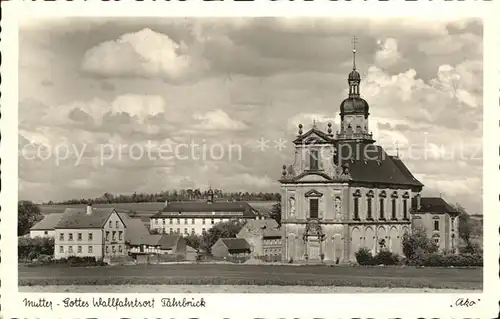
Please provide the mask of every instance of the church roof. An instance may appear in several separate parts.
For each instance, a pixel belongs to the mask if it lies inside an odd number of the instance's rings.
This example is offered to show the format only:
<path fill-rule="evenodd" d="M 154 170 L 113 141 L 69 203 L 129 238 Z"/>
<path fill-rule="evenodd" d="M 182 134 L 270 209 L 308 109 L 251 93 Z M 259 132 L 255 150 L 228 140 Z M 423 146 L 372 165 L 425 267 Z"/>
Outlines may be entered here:
<path fill-rule="evenodd" d="M 351 182 L 383 183 L 407 185 L 421 188 L 423 184 L 415 178 L 404 164 L 399 158 L 388 155 L 381 146 L 373 144 L 350 142 L 338 143 L 337 148 L 339 155 L 336 165 L 347 165 L 351 176 Z"/>

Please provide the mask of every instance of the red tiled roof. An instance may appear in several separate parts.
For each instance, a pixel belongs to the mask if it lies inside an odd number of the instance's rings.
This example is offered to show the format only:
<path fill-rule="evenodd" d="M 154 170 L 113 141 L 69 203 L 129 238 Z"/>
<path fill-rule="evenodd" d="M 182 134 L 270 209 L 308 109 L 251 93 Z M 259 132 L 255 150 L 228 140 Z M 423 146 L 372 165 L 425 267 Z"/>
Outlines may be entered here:
<path fill-rule="evenodd" d="M 253 232 L 261 233 L 264 238 L 276 238 L 282 236 L 278 223 L 273 219 L 265 219 L 263 220 L 251 220 L 247 221 L 243 227 Z"/>
<path fill-rule="evenodd" d="M 441 214 L 450 213 L 458 213 L 457 210 L 447 203 L 443 198 L 439 197 L 421 197 L 420 201 L 421 207 L 416 211 L 418 212 L 441 213 Z M 416 210 L 417 203 L 416 198 L 412 198 L 412 208 Z"/>
<path fill-rule="evenodd" d="M 133 218 L 127 217 L 129 218 L 124 221 L 127 229 L 125 233 L 125 238 L 126 242 L 132 245 L 136 245 L 140 244 L 142 238 L 148 237 L 150 235 L 149 231 L 141 219 L 137 218 Z"/>
<path fill-rule="evenodd" d="M 243 238 L 221 238 L 222 243 L 228 248 L 229 253 L 248 252 L 250 252 L 250 246 L 248 242 Z"/>
<path fill-rule="evenodd" d="M 215 202 L 211 203 L 205 202 L 171 202 L 159 212 L 151 217 L 153 218 L 170 217 L 186 217 L 190 218 L 203 217 L 210 218 L 213 212 L 236 213 L 242 213 L 242 215 L 235 215 L 244 218 L 254 218 L 256 215 L 256 210 L 246 202 Z M 230 215 L 216 215 L 217 219 L 225 216 L 230 217 Z M 185 216 L 181 213 L 192 213 Z M 198 214 L 192 214 L 194 213 L 200 213 Z"/>
<path fill-rule="evenodd" d="M 93 208 L 92 214 L 87 215 L 86 211 L 86 207 L 82 207 L 78 208 L 66 208 L 61 219 L 54 228 L 61 229 L 91 228 L 103 228 L 107 220 L 112 213 L 115 212 L 114 208 Z M 120 215 L 117 216 L 121 219 Z"/>
<path fill-rule="evenodd" d="M 176 234 L 148 234 L 137 239 L 137 242 L 129 243 L 133 246 L 145 245 L 150 246 L 156 246 L 162 249 L 173 249 L 177 244 L 181 237 L 180 235 Z"/>
<path fill-rule="evenodd" d="M 173 249 L 177 244 L 181 238 L 181 235 L 175 234 L 163 234 L 159 241 L 160 242 L 158 242 L 162 249 Z"/>
<path fill-rule="evenodd" d="M 63 214 L 61 213 L 54 213 L 46 215 L 45 215 L 43 219 L 34 225 L 30 230 L 54 230 L 56 226 L 63 216 Z"/>

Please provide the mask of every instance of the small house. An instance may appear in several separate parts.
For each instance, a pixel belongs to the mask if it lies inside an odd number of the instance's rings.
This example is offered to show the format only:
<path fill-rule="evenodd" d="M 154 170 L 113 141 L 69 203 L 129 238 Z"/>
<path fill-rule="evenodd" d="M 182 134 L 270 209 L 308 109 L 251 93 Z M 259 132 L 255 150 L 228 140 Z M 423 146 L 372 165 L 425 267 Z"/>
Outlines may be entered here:
<path fill-rule="evenodd" d="M 217 258 L 238 257 L 245 257 L 250 256 L 251 251 L 251 247 L 247 241 L 243 238 L 220 238 L 211 248 L 212 255 Z"/>

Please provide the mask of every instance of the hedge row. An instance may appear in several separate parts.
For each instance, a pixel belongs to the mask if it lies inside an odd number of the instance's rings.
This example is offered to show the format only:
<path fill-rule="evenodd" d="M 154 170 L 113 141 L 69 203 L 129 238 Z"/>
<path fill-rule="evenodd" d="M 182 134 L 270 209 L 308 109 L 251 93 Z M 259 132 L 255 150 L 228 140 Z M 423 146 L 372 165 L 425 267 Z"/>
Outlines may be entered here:
<path fill-rule="evenodd" d="M 408 260 L 410 265 L 432 267 L 451 267 L 449 266 L 458 267 L 479 267 L 483 266 L 483 258 L 482 254 L 458 254 L 460 255 L 450 254 L 428 253 L 415 256 L 412 260 Z"/>
<path fill-rule="evenodd" d="M 400 259 L 398 255 L 394 254 L 389 251 L 385 250 L 380 251 L 377 255 L 373 256 L 371 252 L 368 248 L 361 248 L 355 254 L 358 264 L 363 265 L 396 265 L 400 263 Z"/>
<path fill-rule="evenodd" d="M 56 259 L 50 258 L 40 258 L 35 262 L 25 265 L 31 267 L 50 265 L 66 265 L 72 267 L 99 266 L 103 266 L 108 265 L 101 260 L 98 260 L 94 257 L 85 257 L 71 256 L 67 258 Z"/>

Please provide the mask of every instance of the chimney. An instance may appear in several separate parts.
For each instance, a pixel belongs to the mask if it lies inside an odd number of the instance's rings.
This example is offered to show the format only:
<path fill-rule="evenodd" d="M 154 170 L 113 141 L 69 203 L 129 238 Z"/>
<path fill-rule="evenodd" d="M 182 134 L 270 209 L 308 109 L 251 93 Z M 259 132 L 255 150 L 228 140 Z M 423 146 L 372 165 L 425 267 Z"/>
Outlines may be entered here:
<path fill-rule="evenodd" d="M 89 202 L 86 207 L 86 213 L 87 215 L 91 215 L 93 211 L 92 206 L 91 202 L 90 204 Z"/>

